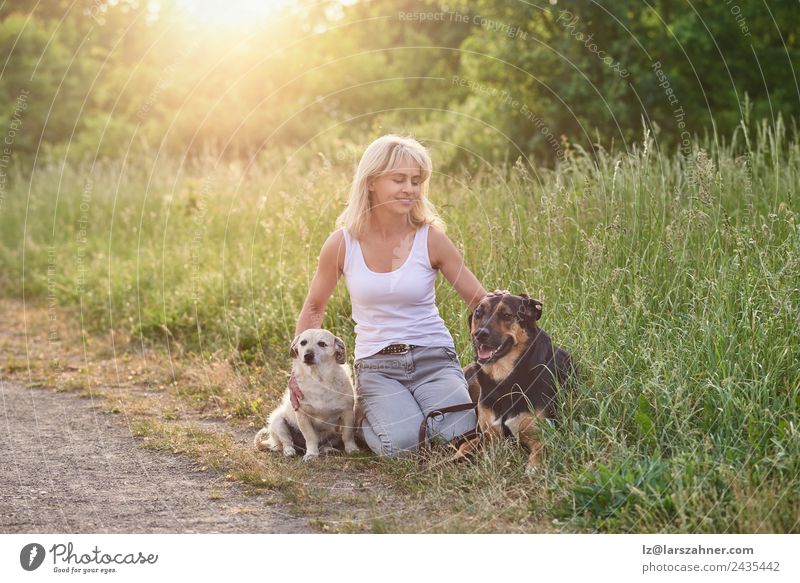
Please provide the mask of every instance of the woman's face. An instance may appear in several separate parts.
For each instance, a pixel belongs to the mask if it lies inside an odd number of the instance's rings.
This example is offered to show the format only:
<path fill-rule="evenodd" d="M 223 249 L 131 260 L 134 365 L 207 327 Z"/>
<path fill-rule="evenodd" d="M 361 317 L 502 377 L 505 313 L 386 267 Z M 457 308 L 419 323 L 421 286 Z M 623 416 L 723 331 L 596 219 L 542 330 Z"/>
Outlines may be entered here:
<path fill-rule="evenodd" d="M 369 182 L 370 196 L 373 211 L 395 215 L 408 215 L 421 196 L 422 171 L 419 165 L 409 158 L 403 157 L 395 168 Z"/>

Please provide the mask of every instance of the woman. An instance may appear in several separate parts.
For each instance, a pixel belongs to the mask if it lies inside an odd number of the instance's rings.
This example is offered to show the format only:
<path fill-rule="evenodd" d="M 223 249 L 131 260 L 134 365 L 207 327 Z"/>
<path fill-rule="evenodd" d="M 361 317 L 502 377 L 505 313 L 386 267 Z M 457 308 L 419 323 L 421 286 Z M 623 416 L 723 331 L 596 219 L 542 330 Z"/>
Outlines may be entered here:
<path fill-rule="evenodd" d="M 387 134 L 368 146 L 356 170 L 347 206 L 337 221 L 337 229 L 322 246 L 317 269 L 297 323 L 295 334 L 321 326 L 326 305 L 339 279 L 343 275 L 350 294 L 356 336 L 355 359 L 355 385 L 364 417 L 361 426 L 364 441 L 378 455 L 393 456 L 416 449 L 420 424 L 428 412 L 441 407 L 470 402 L 467 385 L 454 348 L 454 342 L 434 303 L 434 284 L 440 270 L 472 311 L 487 292 L 464 264 L 461 255 L 443 231 L 443 224 L 426 198 L 433 164 L 426 149 L 414 139 Z M 429 425 L 429 437 L 450 440 L 476 427 L 474 410 L 446 414 Z M 289 384 L 295 409 L 303 395 L 292 377 Z"/>

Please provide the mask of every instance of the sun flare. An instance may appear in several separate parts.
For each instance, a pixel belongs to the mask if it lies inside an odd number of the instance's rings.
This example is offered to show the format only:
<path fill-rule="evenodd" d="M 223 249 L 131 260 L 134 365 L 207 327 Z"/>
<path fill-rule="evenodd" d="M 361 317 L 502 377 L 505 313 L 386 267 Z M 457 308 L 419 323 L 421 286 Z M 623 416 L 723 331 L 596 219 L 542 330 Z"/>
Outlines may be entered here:
<path fill-rule="evenodd" d="M 244 26 L 262 22 L 291 4 L 291 0 L 178 0 L 178 5 L 187 18 L 203 25 L 228 27 L 235 26 Z"/>

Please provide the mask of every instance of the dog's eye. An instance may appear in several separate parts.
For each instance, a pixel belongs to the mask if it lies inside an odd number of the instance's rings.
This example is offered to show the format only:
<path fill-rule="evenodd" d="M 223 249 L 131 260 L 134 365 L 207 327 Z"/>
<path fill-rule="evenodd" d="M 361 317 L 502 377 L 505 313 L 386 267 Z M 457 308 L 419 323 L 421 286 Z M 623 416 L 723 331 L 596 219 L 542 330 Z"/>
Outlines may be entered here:
<path fill-rule="evenodd" d="M 319 346 L 323 348 L 327 347 L 327 344 L 324 342 L 320 341 L 319 343 L 318 341 L 318 346 Z"/>
<path fill-rule="evenodd" d="M 300 343 L 301 346 L 305 346 L 307 344 L 307 340 L 302 340 Z"/>
<path fill-rule="evenodd" d="M 483 313 L 482 309 L 478 308 L 474 311 L 474 316 L 477 317 L 482 317 Z"/>
<path fill-rule="evenodd" d="M 503 313 L 502 315 L 501 313 L 501 318 L 506 321 L 509 321 L 513 319 L 513 315 L 509 313 Z"/>

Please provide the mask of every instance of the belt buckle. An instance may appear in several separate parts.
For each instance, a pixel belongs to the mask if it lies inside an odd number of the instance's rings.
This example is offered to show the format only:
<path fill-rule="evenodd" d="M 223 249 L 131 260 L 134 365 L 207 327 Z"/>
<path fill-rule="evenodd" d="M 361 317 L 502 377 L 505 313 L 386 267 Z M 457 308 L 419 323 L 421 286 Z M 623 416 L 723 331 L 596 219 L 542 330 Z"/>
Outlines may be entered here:
<path fill-rule="evenodd" d="M 410 349 L 410 345 L 406 344 L 402 344 L 398 345 L 395 345 L 403 348 L 397 352 L 395 353 L 398 354 L 405 354 L 409 352 L 411 348 Z"/>

